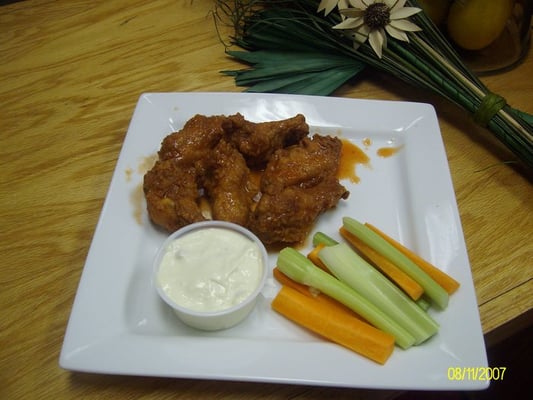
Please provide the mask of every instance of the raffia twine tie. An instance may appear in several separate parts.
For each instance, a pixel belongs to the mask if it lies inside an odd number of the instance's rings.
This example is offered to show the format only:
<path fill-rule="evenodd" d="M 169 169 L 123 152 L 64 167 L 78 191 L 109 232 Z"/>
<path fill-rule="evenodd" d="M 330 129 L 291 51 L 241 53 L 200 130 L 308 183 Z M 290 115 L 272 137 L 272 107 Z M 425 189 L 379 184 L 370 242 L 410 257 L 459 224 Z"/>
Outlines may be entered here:
<path fill-rule="evenodd" d="M 490 120 L 507 104 L 504 98 L 492 92 L 488 92 L 482 100 L 480 105 L 473 115 L 473 118 L 476 123 L 484 127 L 487 126 Z"/>

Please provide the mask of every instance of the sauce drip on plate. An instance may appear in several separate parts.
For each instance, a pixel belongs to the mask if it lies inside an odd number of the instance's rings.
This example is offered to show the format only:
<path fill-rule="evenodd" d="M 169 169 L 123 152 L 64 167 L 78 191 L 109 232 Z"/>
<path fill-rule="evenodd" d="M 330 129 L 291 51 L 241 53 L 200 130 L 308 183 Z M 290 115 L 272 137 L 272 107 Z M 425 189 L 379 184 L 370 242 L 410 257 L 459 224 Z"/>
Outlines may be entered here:
<path fill-rule="evenodd" d="M 348 179 L 354 183 L 359 183 L 360 179 L 356 173 L 356 167 L 358 164 L 369 166 L 370 160 L 368 156 L 359 146 L 348 140 L 342 139 L 343 144 L 342 148 L 338 174 L 338 179 Z"/>

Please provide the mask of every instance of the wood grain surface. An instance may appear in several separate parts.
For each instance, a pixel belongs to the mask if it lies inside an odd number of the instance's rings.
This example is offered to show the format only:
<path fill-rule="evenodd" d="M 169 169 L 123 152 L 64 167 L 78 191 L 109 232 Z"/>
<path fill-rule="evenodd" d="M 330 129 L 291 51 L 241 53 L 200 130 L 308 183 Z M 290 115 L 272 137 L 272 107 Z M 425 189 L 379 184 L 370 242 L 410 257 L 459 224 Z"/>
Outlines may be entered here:
<path fill-rule="evenodd" d="M 104 376 L 68 372 L 59 368 L 58 359 L 68 318 L 91 240 L 134 107 L 142 92 L 242 91 L 218 71 L 240 67 L 226 55 L 210 13 L 213 3 L 208 0 L 89 0 L 27 0 L 0 7 L 0 150 L 2 169 L 0 184 L 0 399 L 93 399 L 114 398 L 157 399 L 251 399 L 391 398 L 393 393 L 346 389 L 266 384 Z M 354 98 L 418 101 L 435 105 L 448 157 L 472 269 L 483 329 L 486 334 L 496 332 L 533 308 L 532 248 L 533 216 L 531 173 L 514 163 L 505 163 L 513 158 L 486 130 L 477 127 L 463 111 L 439 98 L 369 70 L 359 79 L 345 85 L 333 95 Z M 482 78 L 493 91 L 505 97 L 511 105 L 533 114 L 533 55 L 529 55 L 521 65 L 508 72 Z M 229 32 L 221 27 L 222 36 Z"/>

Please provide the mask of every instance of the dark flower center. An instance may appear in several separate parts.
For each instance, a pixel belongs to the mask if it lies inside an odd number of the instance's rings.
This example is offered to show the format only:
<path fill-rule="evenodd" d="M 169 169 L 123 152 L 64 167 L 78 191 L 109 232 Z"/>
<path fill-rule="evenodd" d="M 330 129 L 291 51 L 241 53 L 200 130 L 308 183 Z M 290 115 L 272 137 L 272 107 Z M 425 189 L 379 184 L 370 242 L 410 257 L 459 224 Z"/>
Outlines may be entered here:
<path fill-rule="evenodd" d="M 368 6 L 364 14 L 364 22 L 371 30 L 383 28 L 390 23 L 390 10 L 388 6 L 384 3 L 377 2 L 379 3 L 374 3 Z"/>

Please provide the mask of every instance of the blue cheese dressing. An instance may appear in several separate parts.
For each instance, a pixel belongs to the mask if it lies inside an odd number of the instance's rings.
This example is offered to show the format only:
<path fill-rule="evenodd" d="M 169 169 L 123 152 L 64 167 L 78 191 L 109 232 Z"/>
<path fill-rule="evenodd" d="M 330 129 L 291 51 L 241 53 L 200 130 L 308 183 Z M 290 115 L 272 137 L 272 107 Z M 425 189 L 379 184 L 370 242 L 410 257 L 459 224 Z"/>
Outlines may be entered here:
<path fill-rule="evenodd" d="M 217 312 L 234 306 L 245 300 L 260 285 L 263 269 L 261 251 L 256 243 L 238 232 L 228 229 L 212 227 L 204 229 L 194 230 L 176 239 L 169 244 L 161 260 L 159 271 L 156 276 L 157 283 L 171 300 L 181 307 L 200 312 Z"/>

